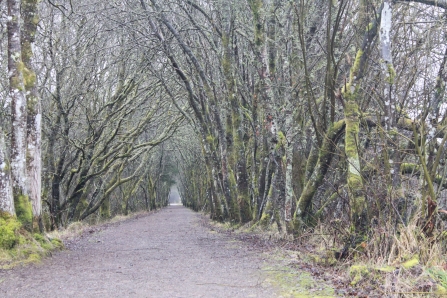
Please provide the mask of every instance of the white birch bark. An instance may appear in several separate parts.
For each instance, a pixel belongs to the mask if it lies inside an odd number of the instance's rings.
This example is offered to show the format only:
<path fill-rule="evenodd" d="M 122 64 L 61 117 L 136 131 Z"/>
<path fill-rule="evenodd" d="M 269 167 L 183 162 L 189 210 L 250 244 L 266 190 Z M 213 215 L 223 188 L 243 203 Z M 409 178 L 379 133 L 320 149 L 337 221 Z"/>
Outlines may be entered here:
<path fill-rule="evenodd" d="M 385 127 L 386 131 L 390 131 L 392 124 L 392 112 L 391 108 L 392 104 L 392 96 L 391 91 L 393 83 L 393 77 L 394 69 L 392 60 L 391 49 L 391 37 L 392 11 L 392 6 L 391 1 L 385 0 L 383 9 L 382 11 L 380 27 L 380 38 L 382 58 L 382 66 L 385 77 L 385 87 L 384 91 L 385 95 Z"/>
<path fill-rule="evenodd" d="M 381 14 L 380 33 L 380 40 L 382 59 L 382 66 L 384 77 L 385 88 L 384 89 L 385 100 L 384 104 L 385 110 L 385 131 L 387 132 L 388 146 L 387 160 L 385 160 L 385 164 L 390 172 L 393 189 L 397 194 L 397 196 L 402 196 L 400 172 L 400 158 L 397 146 L 398 142 L 397 136 L 396 119 L 395 107 L 396 101 L 396 97 L 394 89 L 394 83 L 395 71 L 392 59 L 392 51 L 391 34 L 393 13 L 392 0 L 385 0 Z M 394 193 L 390 193 L 391 197 L 393 197 Z"/>
<path fill-rule="evenodd" d="M 20 38 L 21 34 L 20 25 L 20 1 L 16 0 L 7 0 L 8 10 L 8 21 L 7 25 L 8 35 L 8 57 L 9 93 L 12 108 L 11 115 L 12 121 L 11 144 L 11 165 L 12 183 L 14 196 L 27 194 L 26 171 L 26 128 L 27 116 L 25 90 L 23 74 L 24 66 L 21 57 L 21 42 Z"/>
<path fill-rule="evenodd" d="M 11 180 L 11 176 L 9 163 L 7 159 L 7 155 L 6 148 L 3 131 L 0 126 L 0 212 L 5 212 L 15 216 L 14 200 L 13 200 Z"/>
<path fill-rule="evenodd" d="M 36 218 L 40 217 L 42 209 L 41 196 L 41 170 L 42 166 L 41 157 L 41 101 L 37 89 L 37 84 L 36 77 L 32 63 L 33 52 L 32 48 L 35 38 L 38 20 L 38 0 L 22 0 L 22 13 L 24 25 L 21 36 L 22 52 L 22 59 L 26 70 L 25 87 L 27 94 L 27 109 L 28 113 L 27 118 L 27 177 L 29 197 L 32 204 L 33 216 Z"/>

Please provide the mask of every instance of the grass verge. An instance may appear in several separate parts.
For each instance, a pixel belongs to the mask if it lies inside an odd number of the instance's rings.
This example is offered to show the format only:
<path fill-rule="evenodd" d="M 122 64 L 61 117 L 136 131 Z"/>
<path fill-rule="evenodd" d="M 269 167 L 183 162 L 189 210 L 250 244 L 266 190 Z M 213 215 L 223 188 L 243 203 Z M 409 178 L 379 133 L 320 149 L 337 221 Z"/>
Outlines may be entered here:
<path fill-rule="evenodd" d="M 63 248 L 63 243 L 59 239 L 36 233 L 32 233 L 25 229 L 16 217 L 9 216 L 8 214 L 2 213 L 0 216 L 0 269 L 10 269 L 16 266 L 21 265 L 40 262 L 41 258 L 48 255 L 53 251 Z"/>
<path fill-rule="evenodd" d="M 211 229 L 224 233 L 229 233 L 243 240 L 247 240 L 256 246 L 260 247 L 274 258 L 283 255 L 266 269 L 271 283 L 284 289 L 283 297 L 343 297 L 347 296 L 364 297 L 447 297 L 447 262 L 446 258 L 447 242 L 447 233 L 436 229 L 430 237 L 425 235 L 416 216 L 413 221 L 389 230 L 384 227 L 372 227 L 368 238 L 356 247 L 350 247 L 346 257 L 340 259 L 337 255 L 349 235 L 349 230 L 343 231 L 342 225 L 333 222 L 329 225 L 321 223 L 294 239 L 277 229 L 275 224 L 263 227 L 259 224 L 233 225 L 226 223 L 209 222 Z"/>

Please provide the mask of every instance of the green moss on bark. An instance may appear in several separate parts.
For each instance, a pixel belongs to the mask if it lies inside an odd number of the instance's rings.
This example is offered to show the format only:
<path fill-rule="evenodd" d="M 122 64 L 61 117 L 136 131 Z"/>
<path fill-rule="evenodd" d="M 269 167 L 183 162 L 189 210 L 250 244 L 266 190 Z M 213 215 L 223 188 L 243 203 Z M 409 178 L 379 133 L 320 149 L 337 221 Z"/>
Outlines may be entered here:
<path fill-rule="evenodd" d="M 265 229 L 269 226 L 271 218 L 273 205 L 272 204 L 270 201 L 268 201 L 264 209 L 264 211 L 259 221 L 260 226 Z"/>
<path fill-rule="evenodd" d="M 351 68 L 350 77 L 350 83 L 352 83 L 357 75 L 360 68 L 361 62 L 362 57 L 364 52 L 360 49 L 359 49 L 356 54 L 356 56 L 353 67 Z"/>
<path fill-rule="evenodd" d="M 214 146 L 215 142 L 215 138 L 213 136 L 209 135 L 206 137 L 206 139 L 207 143 L 211 146 Z"/>
<path fill-rule="evenodd" d="M 345 108 L 346 125 L 345 150 L 346 155 L 349 157 L 358 155 L 357 147 L 358 145 L 359 121 L 358 116 L 359 118 L 359 111 L 358 106 L 356 102 L 347 102 Z"/>
<path fill-rule="evenodd" d="M 389 84 L 392 85 L 394 84 L 394 81 L 396 74 L 395 70 L 392 64 L 390 63 L 388 63 L 387 66 L 387 74 L 388 74 L 386 79 Z"/>
<path fill-rule="evenodd" d="M 75 216 L 74 216 L 77 220 L 79 219 L 81 214 L 87 209 L 88 205 L 88 203 L 85 197 L 83 197 L 79 202 L 79 203 L 76 208 Z"/>
<path fill-rule="evenodd" d="M 36 74 L 32 71 L 25 67 L 23 67 L 22 72 L 24 80 L 25 88 L 27 90 L 28 90 L 34 87 L 36 83 Z"/>
<path fill-rule="evenodd" d="M 262 0 L 249 0 L 249 4 L 253 15 L 253 17 L 255 28 L 255 42 L 257 46 L 261 46 L 263 45 L 265 41 L 264 34 L 264 30 L 262 22 L 263 4 Z"/>
<path fill-rule="evenodd" d="M 233 223 L 239 223 L 241 220 L 240 209 L 238 201 L 236 196 L 233 194 L 231 197 L 231 203 L 230 201 L 231 206 L 229 206 L 230 210 L 230 218 Z M 230 185 L 229 186 L 231 191 L 235 192 L 236 188 L 236 182 L 233 172 L 232 174 L 231 170 L 228 176 Z"/>
<path fill-rule="evenodd" d="M 14 197 L 14 201 L 16 212 L 17 218 L 19 221 L 26 229 L 31 230 L 32 228 L 33 217 L 32 210 L 31 202 L 29 200 L 28 196 L 24 195 L 17 195 L 15 196 Z"/>
<path fill-rule="evenodd" d="M 104 200 L 100 207 L 100 215 L 102 219 L 106 219 L 111 217 L 110 206 L 110 201 L 108 198 Z"/>
<path fill-rule="evenodd" d="M 242 223 L 246 223 L 252 220 L 253 219 L 253 215 L 250 204 L 250 199 L 248 195 L 246 194 L 239 194 L 239 198 L 238 199 L 240 207 L 240 211 L 241 221 Z"/>
<path fill-rule="evenodd" d="M 358 86 L 356 87 L 352 85 L 359 67 L 361 58 L 363 54 L 359 49 L 352 71 L 351 72 L 350 82 L 345 88 L 344 93 L 346 100 L 344 111 L 346 124 L 345 135 L 345 153 L 347 158 L 348 164 L 347 182 L 349 190 L 349 194 L 351 211 L 352 229 L 354 233 L 362 234 L 364 232 L 362 227 L 364 224 L 364 211 L 366 207 L 366 202 L 364 194 L 363 183 L 360 166 L 360 160 L 358 152 L 359 141 L 360 113 L 357 99 L 358 95 Z"/>
<path fill-rule="evenodd" d="M 295 233 L 300 232 L 296 230 L 301 228 L 303 224 L 303 220 L 307 213 L 317 189 L 321 185 L 328 170 L 332 159 L 337 141 L 343 132 L 346 124 L 346 120 L 341 120 L 334 123 L 329 129 L 324 139 L 323 145 L 320 150 L 318 156 L 318 160 L 313 173 L 306 184 L 297 203 L 297 207 L 294 216 L 294 225 Z"/>

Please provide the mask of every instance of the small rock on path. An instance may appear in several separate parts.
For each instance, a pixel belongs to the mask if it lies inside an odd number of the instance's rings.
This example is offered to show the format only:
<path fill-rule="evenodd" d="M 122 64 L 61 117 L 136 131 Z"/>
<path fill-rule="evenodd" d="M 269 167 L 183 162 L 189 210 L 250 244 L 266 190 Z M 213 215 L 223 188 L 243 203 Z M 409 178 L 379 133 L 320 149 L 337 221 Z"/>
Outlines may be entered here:
<path fill-rule="evenodd" d="M 170 297 L 277 297 L 275 290 L 264 282 L 265 277 L 261 270 L 263 263 L 259 252 L 250 249 L 248 244 L 236 241 L 228 236 L 212 232 L 200 224 L 200 215 L 182 206 L 170 206 L 157 213 L 131 219 L 90 234 L 84 234 L 84 237 L 68 250 L 56 253 L 41 264 L 9 270 L 0 270 L 0 297 Z"/>

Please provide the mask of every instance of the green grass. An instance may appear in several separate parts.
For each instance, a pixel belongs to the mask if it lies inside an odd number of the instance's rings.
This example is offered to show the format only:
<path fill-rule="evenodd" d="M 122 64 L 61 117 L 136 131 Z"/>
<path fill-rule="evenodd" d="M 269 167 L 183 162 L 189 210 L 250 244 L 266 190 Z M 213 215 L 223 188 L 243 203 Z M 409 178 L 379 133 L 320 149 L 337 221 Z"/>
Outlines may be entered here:
<path fill-rule="evenodd" d="M 44 235 L 37 233 L 30 233 L 28 229 L 25 229 L 23 224 L 15 217 L 14 217 L 4 213 L 0 215 L 0 269 L 9 269 L 21 264 L 36 263 L 40 261 L 42 257 L 46 256 L 53 250 L 64 248 L 61 241 L 57 239 L 50 239 Z"/>

